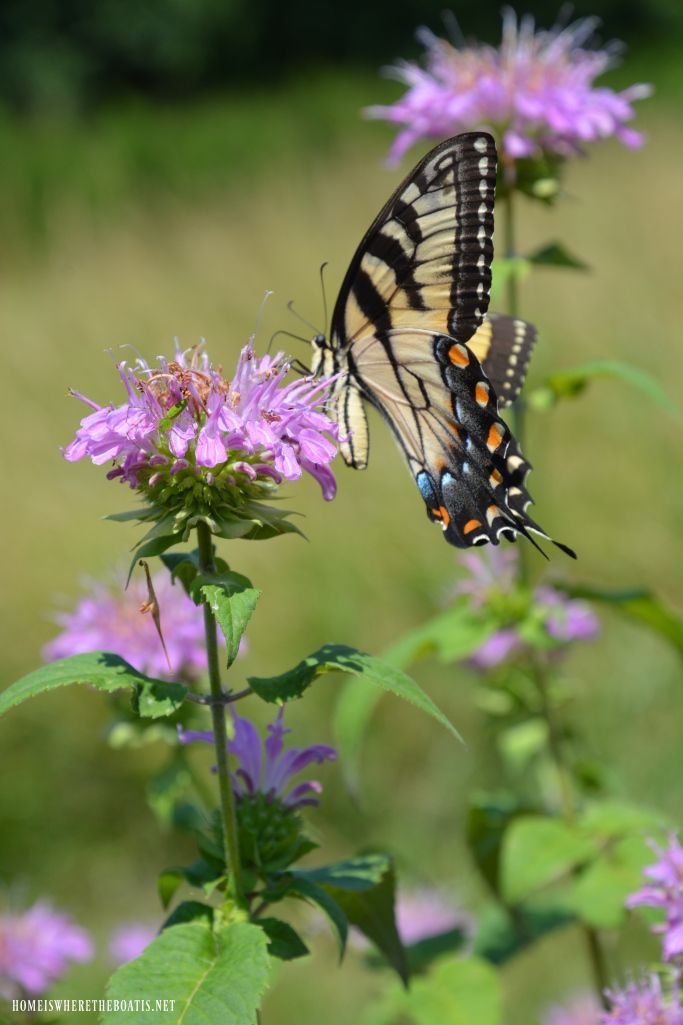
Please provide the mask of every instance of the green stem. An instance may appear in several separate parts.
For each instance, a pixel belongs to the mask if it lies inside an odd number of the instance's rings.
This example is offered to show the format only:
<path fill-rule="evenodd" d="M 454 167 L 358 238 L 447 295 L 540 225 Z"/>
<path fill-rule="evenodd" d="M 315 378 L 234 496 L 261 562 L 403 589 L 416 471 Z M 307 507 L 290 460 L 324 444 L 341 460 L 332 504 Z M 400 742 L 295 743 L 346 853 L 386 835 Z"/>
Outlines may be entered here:
<path fill-rule="evenodd" d="M 513 192 L 510 188 L 506 193 L 503 200 L 503 223 L 504 255 L 507 260 L 513 261 L 517 258 L 515 225 Z M 512 406 L 511 414 L 512 430 L 522 452 L 525 446 L 525 406 L 523 398 L 519 396 Z M 517 276 L 515 270 L 511 268 L 507 278 L 506 287 L 506 297 L 507 313 L 514 318 L 519 317 L 519 296 Z M 526 545 L 520 544 L 519 549 L 518 572 L 518 578 L 521 584 L 527 584 L 529 579 L 528 552 Z"/>
<path fill-rule="evenodd" d="M 541 713 L 546 723 L 548 734 L 548 746 L 559 780 L 561 810 L 563 819 L 569 823 L 575 822 L 577 810 L 572 775 L 565 757 L 560 728 L 556 719 L 549 692 L 545 666 L 539 658 L 534 658 L 533 665 L 534 678 L 541 703 Z M 584 923 L 582 928 L 596 992 L 604 1007 L 608 1009 L 605 993 L 609 980 L 605 957 L 598 930 Z"/>
<path fill-rule="evenodd" d="M 209 679 L 212 698 L 211 709 L 216 757 L 226 868 L 231 873 L 235 898 L 241 901 L 239 844 L 234 796 L 230 776 L 226 712 L 221 684 L 220 664 L 216 621 L 210 606 L 205 602 L 203 607 Z M 198 522 L 197 530 L 200 569 L 209 574 L 215 572 L 212 541 L 210 529 L 204 522 Z"/>

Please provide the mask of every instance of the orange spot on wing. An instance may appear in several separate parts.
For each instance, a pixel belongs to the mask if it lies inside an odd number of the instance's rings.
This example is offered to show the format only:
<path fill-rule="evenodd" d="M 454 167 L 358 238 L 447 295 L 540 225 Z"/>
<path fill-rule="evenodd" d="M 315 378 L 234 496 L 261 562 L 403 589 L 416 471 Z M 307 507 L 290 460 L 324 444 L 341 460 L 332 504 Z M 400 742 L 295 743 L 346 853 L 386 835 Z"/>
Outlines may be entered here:
<path fill-rule="evenodd" d="M 498 485 L 502 482 L 503 478 L 500 472 L 495 468 L 490 475 L 489 482 L 493 488 Z"/>
<path fill-rule="evenodd" d="M 450 362 L 455 365 L 464 367 L 469 365 L 469 356 L 465 347 L 459 344 L 454 344 L 449 348 L 448 355 Z"/>
<path fill-rule="evenodd" d="M 443 506 L 436 509 L 431 510 L 433 518 L 441 522 L 444 530 L 447 528 L 450 522 L 450 516 L 447 509 Z"/>
<path fill-rule="evenodd" d="M 484 383 L 481 382 L 476 385 L 475 392 L 475 399 L 480 406 L 485 406 L 488 404 L 489 396 L 489 387 Z"/>
<path fill-rule="evenodd" d="M 476 529 L 481 526 L 481 521 L 475 519 L 471 519 L 463 526 L 463 533 L 468 534 Z"/>
<path fill-rule="evenodd" d="M 502 440 L 503 436 L 502 430 L 498 424 L 494 423 L 490 427 L 487 438 L 487 448 L 491 451 L 495 451 L 499 446 Z"/>

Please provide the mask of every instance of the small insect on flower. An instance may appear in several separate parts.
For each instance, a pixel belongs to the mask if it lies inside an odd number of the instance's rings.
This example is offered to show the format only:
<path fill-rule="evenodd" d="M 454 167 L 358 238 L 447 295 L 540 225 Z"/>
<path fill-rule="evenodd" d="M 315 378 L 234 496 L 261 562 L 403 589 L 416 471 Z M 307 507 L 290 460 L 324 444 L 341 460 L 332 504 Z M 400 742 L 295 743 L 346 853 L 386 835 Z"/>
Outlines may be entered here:
<path fill-rule="evenodd" d="M 41 900 L 24 912 L 0 912 L 0 996 L 10 999 L 23 995 L 37 996 L 43 994 L 68 970 L 70 962 L 88 962 L 93 958 L 94 950 L 89 934 L 75 924 L 69 916 L 54 909 L 49 902 Z"/>
<path fill-rule="evenodd" d="M 210 520 L 214 533 L 227 537 L 263 537 L 282 532 L 283 515 L 259 503 L 271 495 L 284 480 L 298 480 L 305 471 L 317 480 L 327 501 L 335 497 L 336 483 L 329 465 L 337 452 L 338 425 L 323 412 L 332 382 L 308 377 L 286 381 L 290 366 L 282 353 L 258 359 L 251 344 L 243 347 L 234 375 L 229 380 L 210 361 L 202 346 L 176 351 L 174 359 L 160 358 L 156 367 L 139 358 L 134 364 L 120 363 L 117 368 L 128 397 L 122 404 L 101 406 L 79 394 L 71 392 L 92 408 L 63 454 L 71 462 L 88 457 L 95 465 L 114 464 L 106 476 L 124 482 L 139 493 L 152 508 L 140 519 L 167 519 L 170 533 L 187 533 L 198 517 Z"/>
<path fill-rule="evenodd" d="M 123 658 L 141 672 L 154 677 L 196 680 L 207 671 L 207 663 L 202 610 L 189 598 L 180 583 L 172 583 L 169 572 L 162 570 L 151 577 L 153 589 L 160 616 L 163 644 L 151 617 L 142 612 L 149 605 L 147 584 L 142 578 L 134 577 L 126 589 L 124 577 L 118 578 L 114 574 L 110 581 L 85 581 L 84 593 L 72 610 L 57 613 L 54 618 L 62 630 L 43 650 L 44 660 L 51 661 L 93 651 L 109 651 Z"/>
<path fill-rule="evenodd" d="M 495 135 L 504 164 L 513 165 L 517 159 L 542 156 L 569 157 L 581 151 L 585 145 L 613 136 L 632 149 L 642 144 L 644 138 L 628 124 L 634 115 L 632 103 L 651 94 L 651 86 L 638 84 L 619 92 L 605 86 L 595 86 L 595 80 L 616 63 L 617 48 L 612 44 L 602 49 L 589 45 L 599 20 L 585 17 L 568 26 L 538 31 L 531 16 L 518 17 L 511 9 L 504 10 L 502 38 L 498 48 L 478 42 L 458 46 L 423 29 L 418 34 L 426 49 L 426 69 L 413 62 L 402 62 L 388 71 L 409 88 L 403 97 L 391 105 L 370 107 L 365 113 L 403 126 L 390 151 L 390 162 L 396 163 L 415 142 L 485 127 Z"/>

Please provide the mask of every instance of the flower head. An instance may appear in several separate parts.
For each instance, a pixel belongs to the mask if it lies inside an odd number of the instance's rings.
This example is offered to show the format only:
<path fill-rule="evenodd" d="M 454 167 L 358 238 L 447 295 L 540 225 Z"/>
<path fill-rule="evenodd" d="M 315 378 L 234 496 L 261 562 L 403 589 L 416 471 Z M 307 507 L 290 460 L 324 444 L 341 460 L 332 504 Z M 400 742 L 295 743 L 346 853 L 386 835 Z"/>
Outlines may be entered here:
<path fill-rule="evenodd" d="M 600 1004 L 591 993 L 579 993 L 563 1005 L 553 1005 L 548 1008 L 542 1019 L 542 1025 L 599 1025 L 601 1012 Z"/>
<path fill-rule="evenodd" d="M 394 163 L 419 139 L 444 137 L 485 127 L 496 133 L 504 160 L 510 165 L 520 158 L 548 155 L 566 158 L 581 150 L 585 144 L 614 136 L 631 149 L 642 144 L 642 136 L 628 125 L 633 116 L 632 102 L 650 95 L 650 86 L 636 85 L 619 93 L 594 81 L 615 64 L 615 48 L 597 49 L 587 45 L 598 23 L 594 18 L 584 18 L 570 25 L 549 30 L 537 30 L 530 16 L 519 18 L 508 8 L 503 15 L 502 41 L 498 47 L 475 43 L 459 47 L 423 29 L 418 35 L 426 47 L 426 68 L 406 61 L 391 69 L 393 75 L 408 86 L 406 94 L 392 105 L 370 107 L 367 115 L 403 125 L 389 156 Z"/>
<path fill-rule="evenodd" d="M 121 925 L 112 932 L 108 947 L 109 954 L 112 962 L 118 967 L 138 957 L 155 938 L 158 932 L 156 928 L 140 922 L 134 922 Z"/>
<path fill-rule="evenodd" d="M 173 583 L 169 573 L 163 570 L 152 576 L 168 660 L 151 615 L 143 615 L 148 601 L 148 588 L 142 578 L 133 578 L 126 589 L 123 581 L 113 578 L 111 582 L 88 581 L 86 591 L 71 611 L 58 613 L 55 618 L 62 630 L 43 650 L 44 659 L 48 661 L 97 650 L 109 651 L 122 657 L 141 672 L 156 677 L 178 676 L 191 680 L 199 678 L 207 669 L 202 612 L 187 595 L 180 583 Z"/>
<path fill-rule="evenodd" d="M 668 1002 L 663 993 L 660 979 L 653 973 L 637 982 L 633 981 L 621 990 L 608 991 L 607 995 L 611 1005 L 609 1010 L 604 1012 L 599 1019 L 599 1025 L 683 1025 L 683 1013 L 677 993 L 673 992 Z"/>
<path fill-rule="evenodd" d="M 51 985 L 67 971 L 70 961 L 87 962 L 93 958 L 93 944 L 87 932 L 75 925 L 68 915 L 58 912 L 46 901 L 39 901 L 23 913 L 0 913 L 0 995 L 10 999 L 24 993 L 31 995 L 39 995 L 47 991 Z"/>
<path fill-rule="evenodd" d="M 234 728 L 234 739 L 228 742 L 229 753 L 236 759 L 238 766 L 232 777 L 233 789 L 238 798 L 261 794 L 272 801 L 277 800 L 287 808 L 298 808 L 307 805 L 317 805 L 322 788 L 319 782 L 311 780 L 299 783 L 290 789 L 291 780 L 310 764 L 336 759 L 336 750 L 328 745 L 317 744 L 302 748 L 284 749 L 284 736 L 291 731 L 283 727 L 284 708 L 280 708 L 274 722 L 267 726 L 267 737 L 262 745 L 261 738 L 257 729 L 249 720 L 233 712 Z M 195 741 L 215 742 L 212 731 L 185 730 L 179 727 L 179 738 L 185 744 Z"/>
<path fill-rule="evenodd" d="M 663 959 L 669 961 L 683 957 L 683 847 L 675 835 L 670 835 L 667 848 L 663 848 L 652 842 L 651 846 L 659 857 L 658 861 L 645 868 L 643 873 L 651 882 L 627 898 L 626 905 L 630 908 L 643 905 L 662 909 L 665 913 L 665 922 L 655 926 L 653 931 L 663 935 Z"/>
<path fill-rule="evenodd" d="M 409 946 L 427 938 L 442 934 L 457 929 L 469 934 L 473 931 L 473 923 L 470 917 L 455 906 L 453 902 L 435 890 L 423 888 L 398 894 L 395 911 L 397 928 L 403 944 Z"/>
<path fill-rule="evenodd" d="M 470 664 L 485 672 L 527 651 L 528 644 L 523 627 L 525 620 L 531 617 L 538 622 L 549 646 L 558 651 L 575 640 L 591 640 L 599 633 L 600 623 L 588 602 L 569 597 L 561 591 L 548 585 L 537 586 L 530 594 L 525 595 L 517 588 L 516 579 L 518 553 L 513 549 L 468 552 L 458 558 L 469 574 L 455 586 L 453 594 L 466 596 L 475 609 L 488 608 L 499 617 L 501 624 L 469 657 Z"/>
<path fill-rule="evenodd" d="M 338 426 L 320 408 L 329 397 L 330 381 L 308 377 L 285 382 L 290 367 L 282 353 L 258 359 L 251 344 L 243 348 L 233 378 L 225 379 L 220 369 L 213 366 L 201 346 L 183 352 L 178 348 L 172 361 L 160 358 L 155 368 L 142 359 L 131 365 L 123 362 L 117 367 L 127 396 L 123 404 L 101 406 L 73 392 L 92 408 L 63 454 L 69 462 L 88 457 L 95 465 L 114 464 L 106 476 L 128 484 L 165 515 L 176 516 L 170 532 L 182 531 L 193 515 L 216 521 L 225 537 L 264 536 L 253 532 L 256 525 L 279 518 L 263 507 L 254 508 L 255 503 L 271 494 L 283 480 L 297 480 L 305 470 L 320 483 L 324 499 L 333 499 L 337 487 L 329 464 L 337 452 Z"/>

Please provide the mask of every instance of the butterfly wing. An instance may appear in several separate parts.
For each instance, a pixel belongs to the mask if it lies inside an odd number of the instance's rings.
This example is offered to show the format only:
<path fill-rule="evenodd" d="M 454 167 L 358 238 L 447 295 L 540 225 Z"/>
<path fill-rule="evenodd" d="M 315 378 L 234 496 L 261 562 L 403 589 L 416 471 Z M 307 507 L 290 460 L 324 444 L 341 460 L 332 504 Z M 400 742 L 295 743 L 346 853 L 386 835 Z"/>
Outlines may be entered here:
<path fill-rule="evenodd" d="M 467 343 L 469 349 L 474 353 L 497 394 L 499 408 L 503 408 L 512 404 L 518 396 L 523 385 L 537 335 L 535 327 L 524 320 L 490 312 L 484 321 Z"/>

